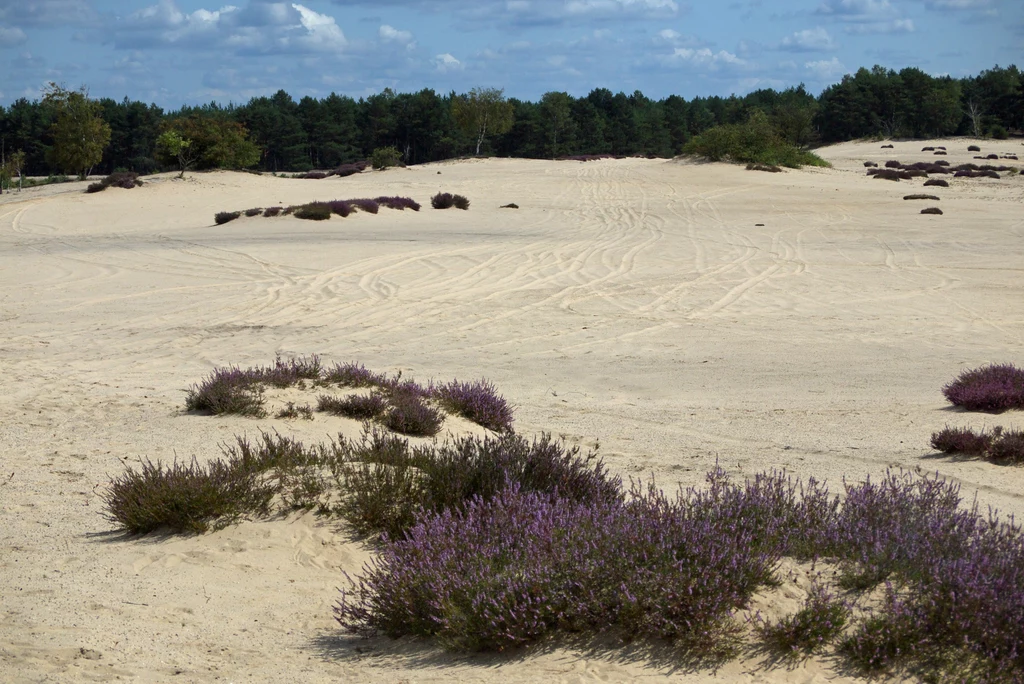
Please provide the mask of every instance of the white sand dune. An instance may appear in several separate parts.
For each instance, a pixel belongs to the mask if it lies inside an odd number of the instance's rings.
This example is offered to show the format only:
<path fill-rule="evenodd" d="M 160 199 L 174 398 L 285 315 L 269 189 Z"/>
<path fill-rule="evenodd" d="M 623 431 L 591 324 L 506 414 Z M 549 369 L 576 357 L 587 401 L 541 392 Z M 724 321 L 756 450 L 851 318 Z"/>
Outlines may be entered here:
<path fill-rule="evenodd" d="M 876 181 L 863 174 L 863 160 L 931 161 L 918 141 L 880 150 L 878 143 L 850 143 L 822 150 L 836 167 L 766 174 L 727 165 L 632 159 L 581 163 L 498 159 L 447 163 L 314 182 L 230 173 L 158 176 L 141 188 L 85 195 L 81 183 L 0 196 L 0 681 L 179 681 L 581 682 L 640 680 L 759 682 L 852 681 L 825 660 L 810 660 L 795 669 L 770 668 L 754 657 L 716 671 L 687 672 L 669 659 L 620 648 L 555 647 L 509 656 L 450 656 L 425 643 L 347 638 L 339 633 L 329 611 L 346 572 L 357 572 L 371 554 L 334 524 L 303 516 L 240 524 L 203 537 L 125 539 L 103 518 L 99 495 L 108 478 L 139 459 L 210 458 L 236 436 L 270 428 L 318 441 L 355 426 L 319 416 L 313 422 L 184 415 L 182 390 L 217 366 L 265 364 L 276 356 L 311 354 L 426 379 L 489 377 L 517 408 L 517 429 L 526 435 L 546 430 L 599 450 L 612 469 L 626 477 L 655 477 L 664 488 L 699 483 L 716 461 L 738 478 L 775 467 L 829 481 L 834 488 L 894 466 L 938 472 L 1002 511 L 1024 516 L 1024 469 L 932 457 L 929 435 L 945 425 L 1024 425 L 1019 412 L 997 417 L 951 411 L 939 389 L 963 369 L 991 362 L 1024 363 L 1024 178 L 953 179 L 938 203 L 902 201 L 922 183 Z M 378 195 L 407 195 L 427 205 L 420 213 L 385 210 L 322 222 L 256 217 L 213 226 L 216 211 Z M 473 202 L 469 212 L 430 210 L 429 197 L 439 190 L 464 194 Z M 801 590 L 796 585 L 766 601 L 780 612 L 795 605 Z M 949 162 L 971 161 L 967 140 L 946 140 Z M 984 152 L 1021 151 L 1018 143 L 989 142 Z M 936 204 L 946 215 L 920 216 L 920 208 Z"/>

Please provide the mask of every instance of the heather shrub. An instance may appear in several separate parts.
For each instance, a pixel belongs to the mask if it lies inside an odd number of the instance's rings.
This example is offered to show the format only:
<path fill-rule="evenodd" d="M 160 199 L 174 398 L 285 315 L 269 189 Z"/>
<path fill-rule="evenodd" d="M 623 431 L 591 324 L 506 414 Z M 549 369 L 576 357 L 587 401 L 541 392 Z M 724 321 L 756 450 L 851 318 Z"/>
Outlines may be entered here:
<path fill-rule="evenodd" d="M 654 488 L 635 488 L 628 501 L 581 502 L 512 485 L 491 499 L 474 498 L 464 508 L 424 514 L 402 539 L 387 539 L 381 553 L 343 593 L 334 615 L 346 630 L 363 634 L 436 636 L 446 646 L 462 650 L 500 650 L 533 642 L 558 630 L 599 632 L 615 626 L 630 635 L 673 640 L 684 652 L 721 657 L 734 645 L 738 629 L 732 618 L 733 611 L 745 604 L 758 585 L 772 578 L 782 545 L 766 546 L 751 538 L 756 525 L 728 526 L 743 521 L 742 514 L 760 502 L 722 486 L 715 498 L 706 494 L 697 502 L 691 489 L 671 500 Z M 765 536 L 782 535 L 780 515 Z"/>
<path fill-rule="evenodd" d="M 949 187 L 948 181 L 941 179 L 930 179 L 924 183 L 924 187 Z"/>
<path fill-rule="evenodd" d="M 981 148 L 978 146 L 974 145 L 970 145 L 968 148 L 969 153 L 970 152 L 981 152 Z"/>
<path fill-rule="evenodd" d="M 258 417 L 263 417 L 267 414 L 264 407 L 263 388 L 253 377 L 251 372 L 231 367 L 223 369 L 216 369 L 202 382 L 194 385 L 187 390 L 186 401 L 186 409 L 213 415 L 234 414 Z"/>
<path fill-rule="evenodd" d="M 212 527 L 220 528 L 247 514 L 264 514 L 268 512 L 274 488 L 263 481 L 258 472 L 248 468 L 240 460 L 214 461 L 203 467 L 194 458 L 190 464 L 175 462 L 168 467 L 145 459 L 137 470 L 131 467 L 124 473 L 111 481 L 101 497 L 106 509 L 105 517 L 131 534 L 143 534 L 164 528 L 177 533 L 203 533 Z"/>
<path fill-rule="evenodd" d="M 925 194 L 913 194 L 904 196 L 903 200 L 933 200 L 937 201 L 941 199 L 937 196 Z"/>
<path fill-rule="evenodd" d="M 236 211 L 234 212 L 220 212 L 215 215 L 215 221 L 216 225 L 221 225 L 234 220 L 241 216 L 241 212 Z"/>
<path fill-rule="evenodd" d="M 985 434 L 984 432 L 978 433 L 969 428 L 952 428 L 947 426 L 942 430 L 933 434 L 931 438 L 931 446 L 937 450 L 949 454 L 961 454 L 979 456 L 987 452 L 992 442 L 992 435 Z"/>
<path fill-rule="evenodd" d="M 933 153 L 933 154 L 937 156 L 943 156 L 948 154 L 945 150 L 938 150 Z"/>
<path fill-rule="evenodd" d="M 889 160 L 884 163 L 885 168 L 893 168 L 898 169 L 903 168 L 903 164 L 896 160 Z"/>
<path fill-rule="evenodd" d="M 776 165 L 751 163 L 746 165 L 746 170 L 760 171 L 774 173 L 782 172 L 782 168 Z"/>
<path fill-rule="evenodd" d="M 324 203 L 317 202 L 304 205 L 294 211 L 294 216 L 299 219 L 319 221 L 330 219 L 333 212 L 331 207 Z"/>
<path fill-rule="evenodd" d="M 948 167 L 950 166 L 950 162 L 946 160 L 936 160 L 934 163 L 935 166 L 944 167 Z"/>
<path fill-rule="evenodd" d="M 359 420 L 369 420 L 378 418 L 388 409 L 388 403 L 384 396 L 378 393 L 374 393 L 368 396 L 352 395 L 342 398 L 334 397 L 327 395 L 321 395 L 318 399 L 317 410 L 323 412 Z"/>
<path fill-rule="evenodd" d="M 274 207 L 269 207 L 264 210 L 263 215 L 265 217 L 274 217 L 280 215 L 284 207 L 276 206 Z"/>
<path fill-rule="evenodd" d="M 333 170 L 329 175 L 332 175 L 340 177 L 345 177 L 360 173 L 364 170 L 365 166 L 354 164 L 342 164 Z"/>
<path fill-rule="evenodd" d="M 371 155 L 370 162 L 374 170 L 384 170 L 391 167 L 399 165 L 401 160 L 401 153 L 393 146 L 387 146 L 374 149 Z"/>
<path fill-rule="evenodd" d="M 363 212 L 373 214 L 377 214 L 379 210 L 379 204 L 375 201 L 371 199 L 353 199 L 348 201 L 348 203 Z"/>
<path fill-rule="evenodd" d="M 499 208 L 506 209 L 518 209 L 520 208 L 518 204 L 512 203 L 508 203 L 510 204 L 503 205 Z"/>
<path fill-rule="evenodd" d="M 443 414 L 438 410 L 428 405 L 419 397 L 411 394 L 401 393 L 393 393 L 389 398 L 390 407 L 382 418 L 382 423 L 387 427 L 395 432 L 405 435 L 423 437 L 433 437 L 439 432 L 444 420 Z"/>
<path fill-rule="evenodd" d="M 94 193 L 102 191 L 110 187 L 117 187 L 125 189 L 132 189 L 143 185 L 143 181 L 138 178 L 138 173 L 126 171 L 117 171 L 96 182 L 89 185 L 86 190 L 87 193 Z"/>
<path fill-rule="evenodd" d="M 454 196 L 449 193 L 439 193 L 431 198 L 431 204 L 434 209 L 447 209 L 454 206 Z"/>
<path fill-rule="evenodd" d="M 893 149 L 894 147 L 894 145 L 890 144 L 886 144 L 881 146 L 882 149 Z"/>
<path fill-rule="evenodd" d="M 953 381 L 943 387 L 943 394 L 948 401 L 967 410 L 997 413 L 1013 409 L 1024 409 L 1024 369 L 1018 368 L 1011 364 L 992 364 L 975 369 L 965 371 Z"/>
<path fill-rule="evenodd" d="M 877 163 L 870 161 L 865 161 L 863 165 L 868 168 L 874 168 L 878 166 Z"/>
<path fill-rule="evenodd" d="M 322 204 L 324 204 L 329 207 L 331 212 L 344 218 L 349 216 L 354 210 L 350 202 L 343 200 L 333 200 Z"/>
<path fill-rule="evenodd" d="M 454 206 L 458 209 L 463 210 L 468 210 L 470 204 L 469 200 L 465 197 L 461 195 L 456 194 L 453 198 L 454 202 Z"/>
<path fill-rule="evenodd" d="M 382 386 L 388 380 L 384 374 L 371 372 L 362 365 L 354 362 L 337 363 L 332 367 L 325 370 L 322 377 L 323 382 L 329 384 L 336 384 L 340 386 L 353 388 Z"/>
<path fill-rule="evenodd" d="M 275 417 L 279 419 L 294 419 L 301 418 L 307 420 L 313 420 L 313 410 L 311 406 L 307 405 L 296 406 L 293 402 L 287 402 L 287 405 L 276 413 Z"/>
<path fill-rule="evenodd" d="M 293 178 L 298 179 L 323 179 L 328 177 L 328 173 L 316 171 L 312 171 L 304 173 L 295 175 L 294 174 Z"/>
<path fill-rule="evenodd" d="M 943 211 L 937 207 L 931 207 L 920 210 L 920 213 L 927 215 L 943 215 Z"/>
<path fill-rule="evenodd" d="M 808 656 L 820 650 L 834 641 L 841 635 L 850 618 L 850 607 L 842 600 L 835 596 L 825 587 L 815 584 L 811 588 L 804 605 L 798 612 L 773 623 L 761 621 L 757 624 L 757 632 L 764 643 L 771 651 L 784 658 L 796 658 Z"/>
<path fill-rule="evenodd" d="M 922 148 L 922 152 L 931 151 L 935 151 L 935 147 L 930 146 L 926 146 Z"/>
<path fill-rule="evenodd" d="M 910 180 L 912 177 L 909 172 L 895 169 L 869 169 L 868 173 L 877 179 L 882 179 L 894 181 L 905 180 Z M 871 173 L 873 171 L 876 173 Z"/>
<path fill-rule="evenodd" d="M 995 463 L 1004 464 L 1024 464 L 1024 431 L 1012 430 L 1000 430 L 997 435 L 993 430 L 993 439 L 986 458 Z"/>
<path fill-rule="evenodd" d="M 989 160 L 998 160 L 1000 155 L 996 154 L 990 154 L 985 156 L 985 158 Z"/>
<path fill-rule="evenodd" d="M 460 382 L 456 380 L 449 383 L 432 387 L 431 395 L 446 411 L 463 417 L 471 421 L 496 432 L 512 431 L 513 411 L 503 397 L 499 395 L 493 384 L 485 380 L 470 382 Z"/>
<path fill-rule="evenodd" d="M 391 197 L 384 196 L 375 198 L 375 202 L 390 209 L 401 210 L 408 208 L 418 212 L 422 206 L 418 203 L 410 198 L 397 196 Z"/>
<path fill-rule="evenodd" d="M 260 215 L 264 210 L 261 208 L 250 208 L 243 213 L 247 217 L 252 217 Z"/>

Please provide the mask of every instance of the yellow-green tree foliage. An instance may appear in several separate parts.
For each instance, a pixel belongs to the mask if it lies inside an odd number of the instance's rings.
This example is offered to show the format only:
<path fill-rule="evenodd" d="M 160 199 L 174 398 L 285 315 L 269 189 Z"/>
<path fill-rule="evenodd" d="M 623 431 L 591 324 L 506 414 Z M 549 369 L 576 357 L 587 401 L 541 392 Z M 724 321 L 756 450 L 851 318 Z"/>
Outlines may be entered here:
<path fill-rule="evenodd" d="M 503 97 L 503 89 L 487 88 L 473 88 L 468 95 L 456 97 L 452 102 L 452 115 L 456 123 L 464 132 L 477 136 L 476 155 L 479 155 L 482 144 L 487 134 L 503 134 L 512 128 L 514 121 L 514 106 Z"/>
<path fill-rule="evenodd" d="M 92 168 L 102 160 L 103 153 L 111 139 L 111 127 L 100 117 L 101 107 L 99 103 L 89 99 L 87 90 L 84 86 L 78 90 L 70 90 L 51 81 L 44 90 L 43 103 L 53 109 L 55 116 L 50 131 L 53 138 L 53 145 L 50 151 L 50 163 L 67 173 L 73 173 L 84 179 Z"/>
<path fill-rule="evenodd" d="M 194 162 L 195 168 L 202 169 L 220 168 L 229 169 L 243 169 L 254 165 L 259 162 L 261 154 L 259 148 L 250 139 L 248 130 L 244 125 L 227 119 L 194 115 L 185 117 L 180 117 L 164 122 L 163 127 L 164 132 L 172 131 L 178 135 L 182 141 L 188 141 L 187 152 L 190 158 L 189 167 Z M 166 156 L 164 161 L 171 161 Z M 175 153 L 175 161 L 179 161 Z"/>

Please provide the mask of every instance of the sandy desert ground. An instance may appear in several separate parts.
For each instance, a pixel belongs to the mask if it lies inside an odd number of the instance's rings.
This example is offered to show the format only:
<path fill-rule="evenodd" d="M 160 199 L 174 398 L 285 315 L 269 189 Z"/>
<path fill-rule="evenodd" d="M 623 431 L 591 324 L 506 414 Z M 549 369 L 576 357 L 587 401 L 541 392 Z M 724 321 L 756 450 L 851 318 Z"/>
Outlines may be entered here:
<path fill-rule="evenodd" d="M 212 458 L 236 435 L 271 429 L 319 441 L 351 426 L 318 415 L 313 422 L 186 415 L 183 389 L 218 366 L 265 364 L 278 355 L 321 354 L 326 361 L 359 361 L 376 370 L 402 371 L 420 380 L 488 377 L 516 407 L 519 433 L 549 431 L 599 451 L 623 477 L 655 477 L 664 488 L 699 483 L 716 461 L 739 478 L 773 467 L 829 480 L 833 487 L 899 466 L 953 477 L 984 504 L 1024 517 L 1024 469 L 937 457 L 928 445 L 931 432 L 945 425 L 1024 425 L 1020 413 L 996 417 L 952 411 L 939 390 L 963 369 L 991 362 L 1024 363 L 1024 177 L 957 179 L 937 191 L 944 216 L 919 215 L 926 203 L 901 200 L 922 182 L 886 182 L 864 176 L 863 160 L 931 161 L 920 142 L 897 142 L 891 151 L 875 143 L 849 143 L 820 151 L 836 167 L 766 174 L 728 165 L 634 159 L 582 163 L 499 159 L 445 163 L 316 181 L 227 173 L 157 176 L 141 188 L 85 195 L 81 183 L 0 196 L 0 681 L 11 682 L 137 681 L 142 682 L 548 682 L 630 681 L 853 682 L 825 658 L 786 670 L 748 657 L 716 671 L 688 671 L 670 659 L 627 649 L 556 646 L 505 656 L 453 656 L 421 642 L 345 638 L 330 616 L 344 572 L 357 572 L 371 553 L 336 525 L 307 515 L 240 524 L 203 537 L 123 537 L 103 518 L 99 494 L 109 478 L 140 459 Z M 385 194 L 410 196 L 427 205 L 421 213 L 389 211 L 316 223 L 289 218 L 249 218 L 214 227 L 215 211 Z M 464 194 L 473 202 L 469 212 L 430 210 L 428 200 L 438 189 Z M 779 613 L 798 604 L 800 588 L 792 587 L 765 601 Z M 971 161 L 967 140 L 946 140 L 950 162 Z M 1023 152 L 1019 141 L 982 143 L 985 152 Z"/>

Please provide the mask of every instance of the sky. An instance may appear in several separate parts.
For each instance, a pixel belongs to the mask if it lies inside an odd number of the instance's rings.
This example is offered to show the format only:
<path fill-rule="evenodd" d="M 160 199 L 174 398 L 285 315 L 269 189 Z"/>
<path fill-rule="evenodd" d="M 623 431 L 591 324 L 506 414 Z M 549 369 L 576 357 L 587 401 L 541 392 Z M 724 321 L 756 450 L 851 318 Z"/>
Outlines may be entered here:
<path fill-rule="evenodd" d="M 802 83 L 814 94 L 863 66 L 917 67 L 933 75 L 969 76 L 996 65 L 1024 67 L 1024 0 L 304 0 L 297 2 L 245 0 L 0 0 L 0 104 L 7 105 L 21 97 L 35 99 L 48 81 L 74 88 L 86 85 L 92 97 L 140 100 L 170 109 L 186 104 L 243 102 L 284 89 L 295 98 L 338 93 L 358 98 L 383 91 L 411 92 L 430 87 L 440 93 L 480 87 L 503 88 L 507 96 L 536 101 L 547 91 L 565 91 L 580 97 L 597 87 L 629 93 L 640 90 L 649 97 L 744 94 L 763 87 L 782 89 Z"/>

